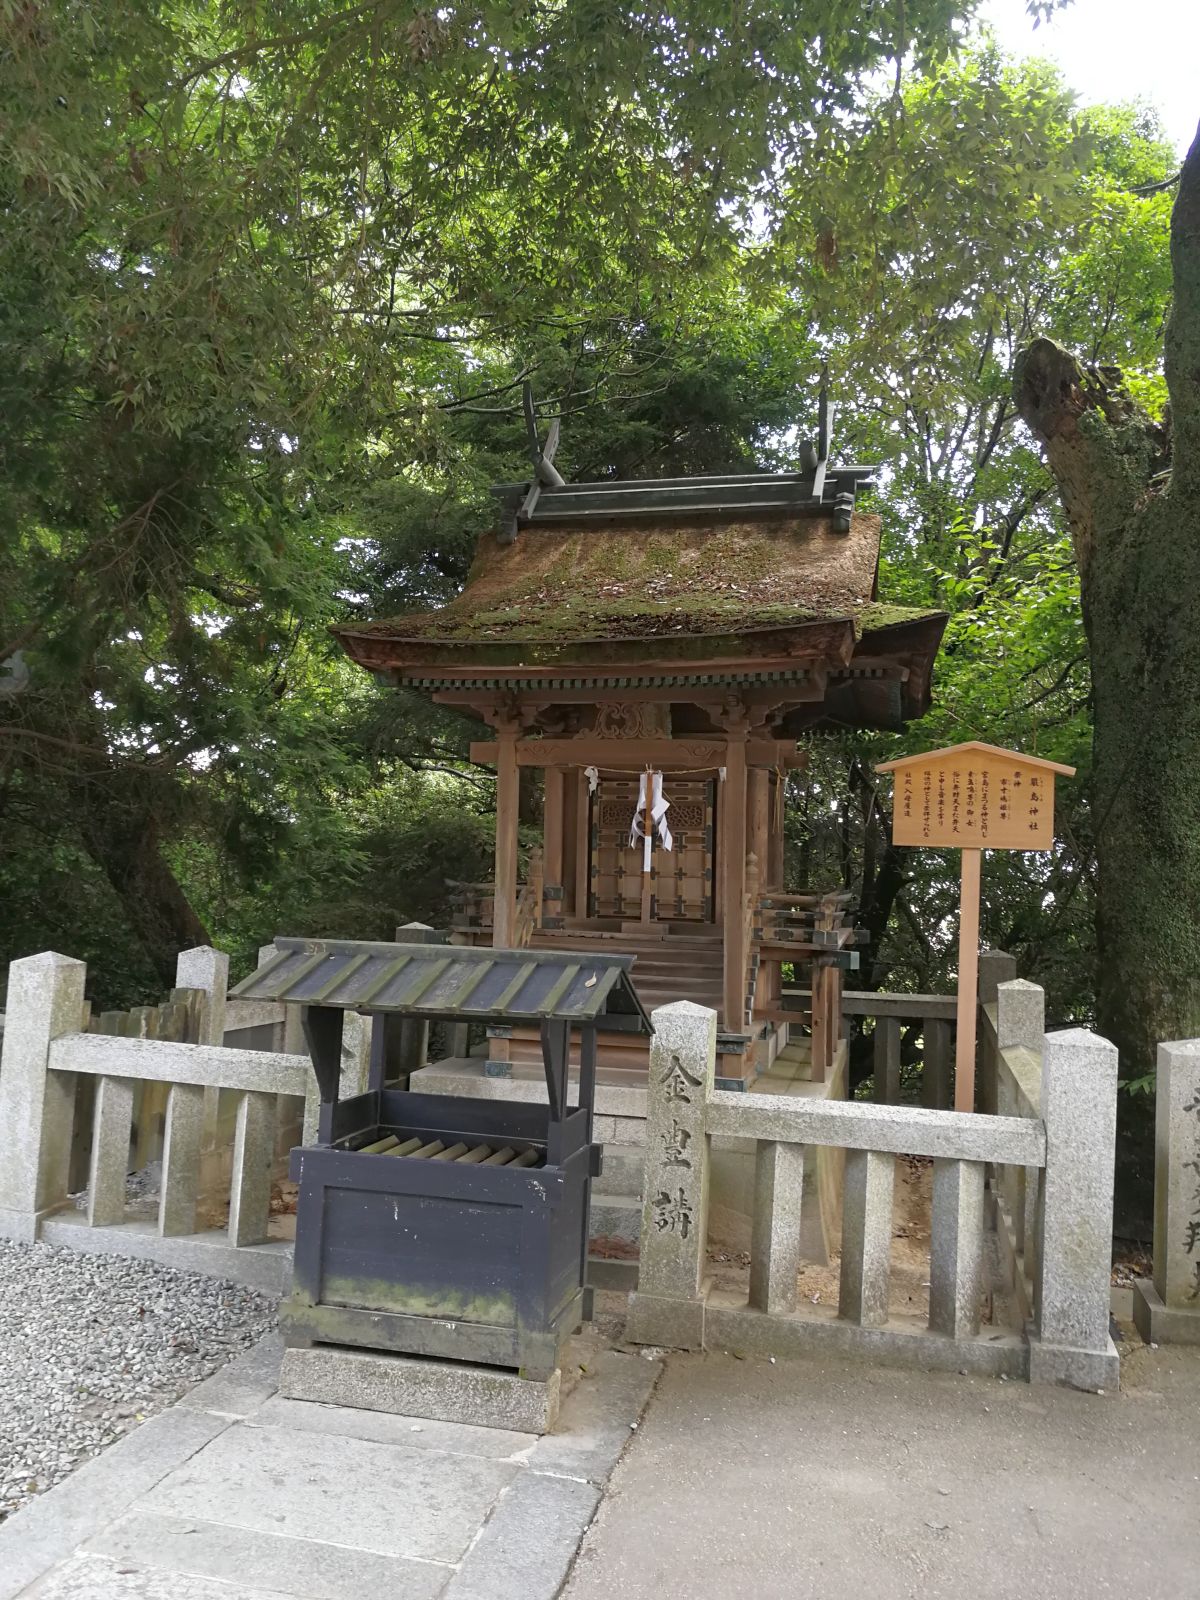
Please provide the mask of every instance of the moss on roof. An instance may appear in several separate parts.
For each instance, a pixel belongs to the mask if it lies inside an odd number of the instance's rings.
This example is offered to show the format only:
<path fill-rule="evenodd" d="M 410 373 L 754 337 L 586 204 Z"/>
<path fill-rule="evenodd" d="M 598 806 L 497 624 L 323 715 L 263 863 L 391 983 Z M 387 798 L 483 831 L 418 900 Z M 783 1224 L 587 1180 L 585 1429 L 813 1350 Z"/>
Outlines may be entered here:
<path fill-rule="evenodd" d="M 613 666 L 651 658 L 693 662 L 808 653 L 796 635 L 812 630 L 831 630 L 830 637 L 810 647 L 837 653 L 865 634 L 937 617 L 942 613 L 888 605 L 875 599 L 879 518 L 855 514 L 849 534 L 837 534 L 829 517 L 798 517 L 698 526 L 695 522 L 541 527 L 524 530 L 512 544 L 502 546 L 492 534 L 481 537 L 467 584 L 457 598 L 437 610 L 334 629 L 351 655 L 371 670 L 424 667 Z"/>
<path fill-rule="evenodd" d="M 690 594 L 661 599 L 618 593 L 577 597 L 568 595 L 549 600 L 464 612 L 448 606 L 438 611 L 392 619 L 337 631 L 434 644 L 483 645 L 493 643 L 559 645 L 651 638 L 665 643 L 698 637 L 738 639 L 747 635 L 836 621 L 851 621 L 857 635 L 939 614 L 872 601 L 850 607 L 833 604 L 820 607 L 793 602 L 754 599 L 733 587 L 733 593 Z"/>
<path fill-rule="evenodd" d="M 858 514 L 848 534 L 836 534 L 828 517 L 810 517 L 696 526 L 694 522 L 644 526 L 560 526 L 524 531 L 512 545 L 502 545 L 491 535 L 481 538 L 466 586 L 458 597 L 440 610 L 388 619 L 344 630 L 358 635 L 433 643 L 614 641 L 628 638 L 735 635 L 860 616 L 874 603 L 880 519 Z"/>

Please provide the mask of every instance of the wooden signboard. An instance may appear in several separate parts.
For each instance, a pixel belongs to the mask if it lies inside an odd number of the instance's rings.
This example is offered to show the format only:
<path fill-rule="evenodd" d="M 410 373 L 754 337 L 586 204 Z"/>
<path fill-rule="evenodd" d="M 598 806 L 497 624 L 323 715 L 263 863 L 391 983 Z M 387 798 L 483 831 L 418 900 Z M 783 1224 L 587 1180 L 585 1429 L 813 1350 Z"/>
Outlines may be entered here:
<path fill-rule="evenodd" d="M 981 850 L 985 849 L 1048 850 L 1053 844 L 1055 775 L 1073 776 L 1074 768 L 974 741 L 878 765 L 877 772 L 894 772 L 893 841 L 897 845 L 961 849 L 962 865 L 955 1098 L 955 1110 L 973 1110 L 974 1093 Z"/>

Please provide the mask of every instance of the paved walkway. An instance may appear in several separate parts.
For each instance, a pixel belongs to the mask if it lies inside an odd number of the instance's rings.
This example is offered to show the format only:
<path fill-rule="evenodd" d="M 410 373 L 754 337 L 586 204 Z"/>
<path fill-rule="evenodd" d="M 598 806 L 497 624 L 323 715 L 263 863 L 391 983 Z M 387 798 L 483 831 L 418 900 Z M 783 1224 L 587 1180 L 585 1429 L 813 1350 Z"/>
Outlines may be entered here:
<path fill-rule="evenodd" d="M 1125 1361 L 1122 1394 L 1112 1398 L 959 1376 L 896 1372 L 816 1360 L 771 1363 L 720 1356 L 672 1356 L 641 1426 L 615 1473 L 567 1585 L 563 1600 L 723 1600 L 738 1595 L 774 1600 L 1025 1600 L 1032 1591 L 1061 1600 L 1197 1600 L 1200 1580 L 1200 1350 L 1138 1347 Z"/>
<path fill-rule="evenodd" d="M 0 1600 L 437 1600 L 723 1600 L 741 1593 L 768 1600 L 1022 1600 L 1034 1588 L 1059 1600 L 1196 1600 L 1200 1584 L 1200 1350 L 1136 1348 L 1125 1362 L 1122 1395 L 1110 1398 L 960 1376 L 889 1371 L 816 1359 L 774 1363 L 715 1355 L 647 1360 L 644 1355 L 602 1352 L 565 1404 L 558 1431 L 547 1438 L 285 1401 L 276 1394 L 279 1346 L 268 1340 L 0 1526 Z"/>
<path fill-rule="evenodd" d="M 637 1354 L 601 1353 L 566 1401 L 555 1434 L 545 1437 L 286 1401 L 277 1396 L 280 1344 L 272 1337 L 191 1392 L 182 1403 L 153 1418 L 0 1526 L 0 1600 L 281 1600 L 364 1600 L 551 1600 L 559 1591 L 603 1488 L 662 1367 Z"/>

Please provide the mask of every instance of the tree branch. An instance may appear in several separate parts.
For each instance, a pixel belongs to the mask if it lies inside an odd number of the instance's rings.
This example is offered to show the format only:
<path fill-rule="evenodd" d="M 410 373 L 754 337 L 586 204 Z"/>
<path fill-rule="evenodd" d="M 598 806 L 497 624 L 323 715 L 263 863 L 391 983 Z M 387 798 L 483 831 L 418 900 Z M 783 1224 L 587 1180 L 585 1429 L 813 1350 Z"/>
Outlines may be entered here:
<path fill-rule="evenodd" d="M 327 35 L 342 25 L 357 21 L 386 7 L 391 0 L 367 0 L 367 2 L 328 18 L 312 27 L 273 37 L 251 39 L 239 46 L 196 63 L 182 76 L 168 86 L 168 92 L 176 92 L 212 72 L 228 67 L 235 67 L 260 54 L 274 50 L 289 49 Z"/>
<path fill-rule="evenodd" d="M 1097 543 L 1110 539 L 1119 541 L 1151 479 L 1165 462 L 1165 434 L 1126 393 L 1119 369 L 1081 365 L 1072 354 L 1052 340 L 1040 337 L 1018 354 L 1014 367 L 1013 388 L 1018 413 L 1045 447 L 1071 529 L 1085 594 L 1092 555 Z"/>

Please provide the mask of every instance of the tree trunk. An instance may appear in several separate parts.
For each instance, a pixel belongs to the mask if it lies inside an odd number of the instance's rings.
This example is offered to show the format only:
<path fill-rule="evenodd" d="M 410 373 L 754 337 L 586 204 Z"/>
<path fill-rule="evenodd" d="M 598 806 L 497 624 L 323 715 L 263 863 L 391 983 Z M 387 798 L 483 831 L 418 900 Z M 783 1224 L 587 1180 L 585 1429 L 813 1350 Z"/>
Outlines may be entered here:
<path fill-rule="evenodd" d="M 86 796 L 77 813 L 80 835 L 88 853 L 105 874 L 121 902 L 131 927 L 166 990 L 174 986 L 177 955 L 181 950 L 210 942 L 207 930 L 195 912 L 161 852 L 158 826 L 147 808 Z"/>
<path fill-rule="evenodd" d="M 1021 416 L 1044 444 L 1074 539 L 1094 691 L 1093 806 L 1098 868 L 1098 1027 L 1120 1050 L 1122 1078 L 1127 1084 L 1153 1074 L 1158 1040 L 1200 1037 L 1200 135 L 1186 159 L 1172 221 L 1174 306 L 1166 337 L 1166 374 L 1171 404 L 1171 429 L 1153 423 L 1124 392 L 1118 370 L 1085 366 L 1052 341 L 1040 338 L 1017 358 L 1013 389 Z M 1123 1216 L 1141 1222 L 1148 1214 L 1154 1169 L 1149 1096 L 1122 1096 L 1118 1178 Z"/>

